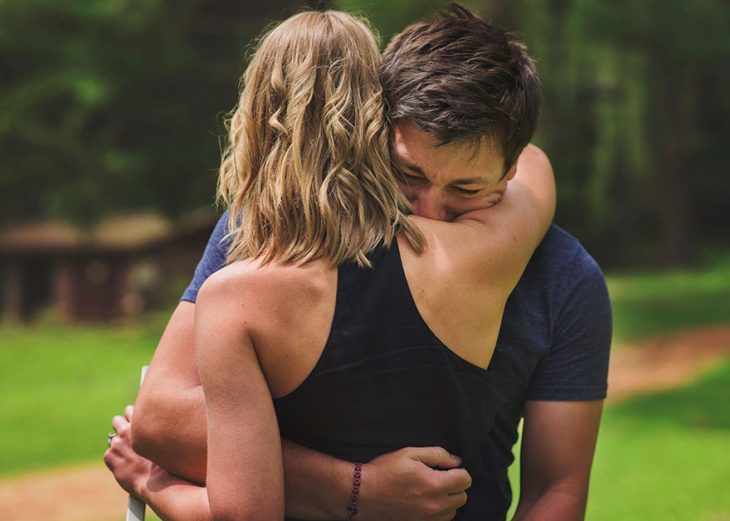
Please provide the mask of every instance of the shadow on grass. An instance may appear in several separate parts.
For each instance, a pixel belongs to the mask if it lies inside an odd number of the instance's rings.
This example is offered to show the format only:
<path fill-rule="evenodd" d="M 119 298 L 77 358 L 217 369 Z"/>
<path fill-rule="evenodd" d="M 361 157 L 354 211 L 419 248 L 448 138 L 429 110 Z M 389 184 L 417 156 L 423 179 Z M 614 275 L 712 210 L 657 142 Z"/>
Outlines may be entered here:
<path fill-rule="evenodd" d="M 721 362 L 713 369 L 688 386 L 654 394 L 637 397 L 612 407 L 605 412 L 612 417 L 657 422 L 671 426 L 690 428 L 730 430 L 730 371 L 730 358 Z"/>

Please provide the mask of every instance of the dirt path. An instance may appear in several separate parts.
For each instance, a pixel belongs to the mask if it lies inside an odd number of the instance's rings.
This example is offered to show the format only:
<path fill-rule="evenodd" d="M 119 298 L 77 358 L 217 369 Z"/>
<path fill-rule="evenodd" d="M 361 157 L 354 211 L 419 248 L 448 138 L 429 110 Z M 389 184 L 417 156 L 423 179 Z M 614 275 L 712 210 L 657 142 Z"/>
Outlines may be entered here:
<path fill-rule="evenodd" d="M 683 384 L 711 367 L 719 359 L 730 355 L 730 325 L 691 331 L 668 337 L 662 337 L 638 344 L 629 344 L 613 350 L 609 370 L 609 401 L 613 402 L 622 400 L 636 395 L 672 388 Z"/>
<path fill-rule="evenodd" d="M 25 474 L 18 478 L 0 480 L 0 518 L 7 521 L 99 521 L 124 520 L 127 501 L 127 496 L 116 484 L 112 476 L 106 469 L 100 457 L 98 464 Z"/>
<path fill-rule="evenodd" d="M 0 480 L 0 519 L 10 521 L 110 521 L 124 519 L 127 497 L 116 485 L 113 479 L 101 461 L 93 465 L 27 474 L 19 478 Z M 719 359 L 730 355 L 730 326 L 693 331 L 640 344 L 622 346 L 613 351 L 609 374 L 609 400 L 615 402 L 635 395 L 674 387 L 687 382 L 710 366 Z"/>

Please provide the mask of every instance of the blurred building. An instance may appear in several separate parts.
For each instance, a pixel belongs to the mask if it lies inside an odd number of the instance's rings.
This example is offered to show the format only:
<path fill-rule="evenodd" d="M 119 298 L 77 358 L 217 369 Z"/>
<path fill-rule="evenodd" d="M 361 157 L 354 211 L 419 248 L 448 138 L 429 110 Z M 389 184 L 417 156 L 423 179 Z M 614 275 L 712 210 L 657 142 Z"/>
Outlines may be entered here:
<path fill-rule="evenodd" d="M 157 214 L 132 214 L 105 219 L 89 230 L 58 221 L 45 220 L 12 227 L 0 233 L 0 286 L 2 319 L 14 321 L 29 321 L 40 311 L 49 310 L 63 318 L 74 321 L 101 321 L 138 315 L 163 299 L 170 284 L 191 276 L 217 218 L 211 211 L 203 211 L 174 222 Z"/>

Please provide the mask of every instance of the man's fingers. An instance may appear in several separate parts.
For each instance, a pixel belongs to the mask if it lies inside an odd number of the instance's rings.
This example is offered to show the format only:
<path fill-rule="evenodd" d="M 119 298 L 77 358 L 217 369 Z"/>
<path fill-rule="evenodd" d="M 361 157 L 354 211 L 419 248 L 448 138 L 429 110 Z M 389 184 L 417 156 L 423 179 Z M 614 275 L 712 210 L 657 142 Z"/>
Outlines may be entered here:
<path fill-rule="evenodd" d="M 125 409 L 124 413 L 127 420 L 130 424 L 132 420 L 133 410 L 134 409 L 133 405 L 128 405 Z"/>
<path fill-rule="evenodd" d="M 441 488 L 448 494 L 458 494 L 470 488 L 472 483 L 472 479 L 469 473 L 464 469 L 459 468 L 436 472 L 437 479 L 441 481 Z"/>
<path fill-rule="evenodd" d="M 456 515 L 457 510 L 465 504 L 467 500 L 467 493 L 463 491 L 456 494 L 452 494 L 445 497 L 441 506 L 441 511 L 435 515 L 430 517 L 428 517 L 434 521 L 451 521 Z"/>
<path fill-rule="evenodd" d="M 450 494 L 448 498 L 448 502 L 447 507 L 451 510 L 456 510 L 460 508 L 466 504 L 467 500 L 467 494 L 465 491 L 461 491 L 461 492 Z"/>
<path fill-rule="evenodd" d="M 419 461 L 432 468 L 451 469 L 458 467 L 461 463 L 461 459 L 457 456 L 451 454 L 442 447 L 418 447 L 418 448 L 409 448 L 409 456 Z"/>

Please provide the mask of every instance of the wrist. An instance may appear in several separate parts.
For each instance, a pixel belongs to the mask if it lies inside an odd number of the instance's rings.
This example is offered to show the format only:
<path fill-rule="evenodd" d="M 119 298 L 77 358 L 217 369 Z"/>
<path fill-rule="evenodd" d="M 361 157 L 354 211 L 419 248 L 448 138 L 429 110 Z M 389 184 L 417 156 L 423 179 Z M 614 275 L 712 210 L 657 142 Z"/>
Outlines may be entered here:
<path fill-rule="evenodd" d="M 149 504 L 153 502 L 151 495 L 150 483 L 153 479 L 157 478 L 157 488 L 160 489 L 165 475 L 170 476 L 164 469 L 150 462 L 146 472 L 136 477 L 132 484 L 132 489 L 131 494 L 145 503 Z"/>
<path fill-rule="evenodd" d="M 348 521 L 352 521 L 358 512 L 358 505 L 362 475 L 362 463 L 356 462 L 353 466 L 352 489 L 351 488 L 350 500 L 346 510 Z"/>
<path fill-rule="evenodd" d="M 148 476 L 137 479 L 132 483 L 131 495 L 139 499 L 145 503 L 149 503 L 149 491 L 147 486 Z"/>
<path fill-rule="evenodd" d="M 354 463 L 347 461 L 339 461 L 338 464 L 332 467 L 332 472 L 330 476 L 330 484 L 332 488 L 327 493 L 328 515 L 328 519 L 347 519 L 347 508 L 351 499 L 352 488 L 353 470 Z M 338 491 L 332 495 L 331 491 Z"/>

